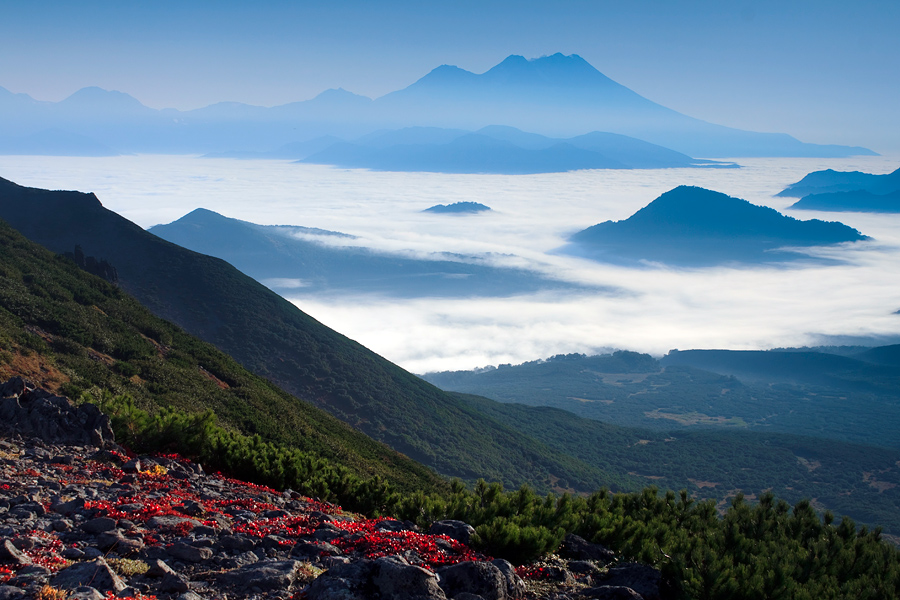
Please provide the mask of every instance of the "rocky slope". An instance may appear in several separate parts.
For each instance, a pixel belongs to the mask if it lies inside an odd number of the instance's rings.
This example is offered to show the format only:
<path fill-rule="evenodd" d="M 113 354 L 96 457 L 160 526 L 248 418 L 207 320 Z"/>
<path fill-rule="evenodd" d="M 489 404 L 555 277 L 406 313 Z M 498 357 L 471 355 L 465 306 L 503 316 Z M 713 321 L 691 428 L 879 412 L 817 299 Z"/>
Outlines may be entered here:
<path fill-rule="evenodd" d="M 0 599 L 21 598 L 100 600 L 113 597 L 195 600 L 199 598 L 417 599 L 500 600 L 551 598 L 660 598 L 660 573 L 641 564 L 616 564 L 613 552 L 569 535 L 560 550 L 570 558 L 552 557 L 545 562 L 513 568 L 507 561 L 482 556 L 466 545 L 473 529 L 457 521 L 436 522 L 428 533 L 419 532 L 413 524 L 386 518 L 371 519 L 287 490 L 282 492 L 204 472 L 201 465 L 173 456 L 131 456 L 113 441 L 108 418 L 91 405 L 76 406 L 15 377 L 0 387 L 0 482 Z"/>

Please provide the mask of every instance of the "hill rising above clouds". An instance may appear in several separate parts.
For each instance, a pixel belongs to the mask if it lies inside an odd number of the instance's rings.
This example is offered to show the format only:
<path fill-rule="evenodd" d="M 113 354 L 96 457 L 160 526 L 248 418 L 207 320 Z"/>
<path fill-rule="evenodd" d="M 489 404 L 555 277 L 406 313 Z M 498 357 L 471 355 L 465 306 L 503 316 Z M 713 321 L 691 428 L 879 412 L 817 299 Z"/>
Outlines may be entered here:
<path fill-rule="evenodd" d="M 798 182 L 791 184 L 776 195 L 780 197 L 793 197 L 800 198 L 812 194 L 832 193 L 856 191 L 865 191 L 875 194 L 885 194 L 900 191 L 900 168 L 889 174 L 879 175 L 856 171 L 848 172 L 828 169 L 810 173 Z"/>
<path fill-rule="evenodd" d="M 627 219 L 615 222 L 607 221 L 578 232 L 569 238 L 570 243 L 562 251 L 606 262 L 643 263 L 658 263 L 689 266 L 708 266 L 731 263 L 769 263 L 796 260 L 805 256 L 785 247 L 810 247 L 858 241 L 868 239 L 856 230 L 841 223 L 816 220 L 802 221 L 781 214 L 771 208 L 754 205 L 746 201 L 699 187 L 681 186 L 665 193 Z"/>

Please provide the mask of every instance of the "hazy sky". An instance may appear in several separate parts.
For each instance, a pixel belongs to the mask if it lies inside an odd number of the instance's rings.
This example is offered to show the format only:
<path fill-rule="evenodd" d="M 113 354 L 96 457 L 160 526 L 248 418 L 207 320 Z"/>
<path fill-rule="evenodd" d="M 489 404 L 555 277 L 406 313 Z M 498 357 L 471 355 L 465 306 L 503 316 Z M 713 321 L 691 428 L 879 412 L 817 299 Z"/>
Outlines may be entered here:
<path fill-rule="evenodd" d="M 327 88 L 341 87 L 373 98 L 406 86 L 442 63 L 481 73 L 512 53 L 532 57 L 558 52 L 579 54 L 608 76 L 661 104 L 705 120 L 753 130 L 786 132 L 808 142 L 859 144 L 881 151 L 900 151 L 900 111 L 895 109 L 900 87 L 900 1 L 809 0 L 664 2 L 651 0 L 471 1 L 386 0 L 381 2 L 342 0 L 328 2 L 199 0 L 30 1 L 0 0 L 0 87 L 54 102 L 90 84 L 126 92 L 152 107 L 196 108 L 224 100 L 270 106 L 310 98 Z"/>

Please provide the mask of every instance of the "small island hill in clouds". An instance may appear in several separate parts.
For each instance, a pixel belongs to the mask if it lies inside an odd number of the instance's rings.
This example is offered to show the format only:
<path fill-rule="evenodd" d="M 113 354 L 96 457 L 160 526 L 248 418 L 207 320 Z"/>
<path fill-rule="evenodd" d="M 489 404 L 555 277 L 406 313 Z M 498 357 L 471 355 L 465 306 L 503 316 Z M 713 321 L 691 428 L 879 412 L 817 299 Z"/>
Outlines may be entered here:
<path fill-rule="evenodd" d="M 777 195 L 781 197 L 794 197 L 801 198 L 789 208 L 841 212 L 861 212 L 900 213 L 900 168 L 888 174 L 878 175 L 856 171 L 842 172 L 829 169 L 811 173 L 798 182 L 789 186 Z"/>
<path fill-rule="evenodd" d="M 86 88 L 59 102 L 39 102 L 30 97 L 0 89 L 0 109 L 7 118 L 0 125 L 0 153 L 20 153 L 24 147 L 33 153 L 98 154 L 113 152 L 162 153 L 232 153 L 236 156 L 267 156 L 300 153 L 320 154 L 330 149 L 326 141 L 356 139 L 376 131 L 423 127 L 463 130 L 464 136 L 447 141 L 452 155 L 453 145 L 481 149 L 511 144 L 504 152 L 525 155 L 532 161 L 547 153 L 556 161 L 569 161 L 553 169 L 646 167 L 662 160 L 662 166 L 682 166 L 689 157 L 778 156 L 840 157 L 875 154 L 866 148 L 804 143 L 788 135 L 751 132 L 708 123 L 664 107 L 611 80 L 579 56 L 556 54 L 529 60 L 514 54 L 481 75 L 448 65 L 438 67 L 409 86 L 373 100 L 341 90 L 329 90 L 312 99 L 268 108 L 226 101 L 195 110 L 151 109 L 125 93 Z M 510 127 L 552 138 L 562 138 L 540 148 L 523 146 L 523 138 L 484 127 Z M 635 139 L 621 156 L 594 150 L 622 146 L 624 139 L 569 140 L 597 132 Z M 341 160 L 372 162 L 372 157 L 360 150 Z M 638 141 L 652 160 L 635 156 L 633 150 Z M 447 154 L 448 148 L 432 143 L 428 151 Z M 479 172 L 468 165 L 456 168 L 456 172 Z M 561 153 L 559 141 L 574 147 Z M 473 139 L 464 134 L 475 132 L 484 137 Z M 429 164 L 425 170 L 443 170 Z"/>
<path fill-rule="evenodd" d="M 571 236 L 562 251 L 600 261 L 636 265 L 652 263 L 697 267 L 731 264 L 761 264 L 785 262 L 801 259 L 810 260 L 809 256 L 799 253 L 802 248 L 860 241 L 869 239 L 858 231 L 841 223 L 816 220 L 801 221 L 781 214 L 773 209 L 698 187 L 680 186 L 662 195 L 627 219 L 615 222 L 607 221 L 590 227 Z"/>

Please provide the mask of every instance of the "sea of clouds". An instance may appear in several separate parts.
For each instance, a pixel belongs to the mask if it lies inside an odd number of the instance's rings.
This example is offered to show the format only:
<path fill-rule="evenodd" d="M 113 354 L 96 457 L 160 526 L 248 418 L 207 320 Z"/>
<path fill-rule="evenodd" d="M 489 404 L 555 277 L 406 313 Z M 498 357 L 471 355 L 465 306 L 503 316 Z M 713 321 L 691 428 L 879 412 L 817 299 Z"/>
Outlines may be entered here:
<path fill-rule="evenodd" d="M 170 222 L 199 207 L 260 224 L 298 225 L 348 233 L 357 238 L 331 238 L 330 243 L 360 245 L 424 258 L 436 252 L 475 256 L 484 261 L 533 269 L 563 279 L 612 287 L 613 293 L 548 292 L 505 298 L 393 298 L 380 296 L 325 297 L 305 291 L 300 282 L 287 297 L 310 315 L 412 371 L 423 372 L 519 362 L 570 352 L 593 353 L 616 347 L 661 355 L 673 348 L 718 348 L 745 349 L 842 343 L 898 343 L 900 335 L 900 216 L 785 210 L 794 200 L 773 195 L 813 170 L 828 169 L 887 173 L 900 166 L 900 156 L 839 159 L 735 159 L 741 169 L 596 170 L 537 175 L 471 175 L 375 172 L 266 160 L 208 159 L 190 156 L 127 156 L 107 158 L 0 156 L 0 176 L 27 186 L 95 192 L 104 205 L 144 227 Z M 800 219 L 840 220 L 874 239 L 816 252 L 843 262 L 829 267 L 810 262 L 783 267 L 676 269 L 655 266 L 639 269 L 611 266 L 553 253 L 568 235 L 602 221 L 624 219 L 676 185 L 697 185 L 768 206 Z M 475 201 L 491 207 L 491 212 L 471 215 L 421 213 L 431 205 Z"/>

